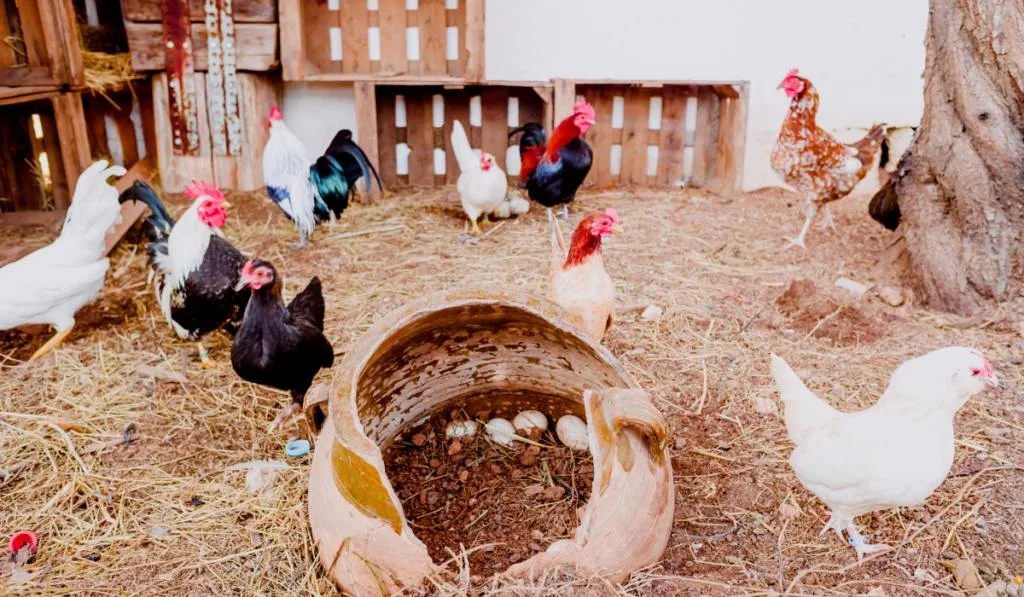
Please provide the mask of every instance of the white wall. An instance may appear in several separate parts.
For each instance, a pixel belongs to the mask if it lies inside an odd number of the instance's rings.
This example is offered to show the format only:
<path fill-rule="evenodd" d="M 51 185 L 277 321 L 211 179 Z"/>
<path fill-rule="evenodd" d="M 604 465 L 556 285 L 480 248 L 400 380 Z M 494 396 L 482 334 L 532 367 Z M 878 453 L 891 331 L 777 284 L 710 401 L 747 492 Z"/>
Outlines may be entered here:
<path fill-rule="evenodd" d="M 744 186 L 748 189 L 780 183 L 768 165 L 768 156 L 789 101 L 775 88 L 789 68 L 796 67 L 816 85 L 822 96 L 819 124 L 850 140 L 874 122 L 884 121 L 893 126 L 917 125 L 921 113 L 927 0 L 639 0 L 488 0 L 486 10 L 486 77 L 496 80 L 547 80 L 553 78 L 607 79 L 701 79 L 750 80 L 751 90 Z M 338 127 L 356 128 L 351 91 L 334 85 L 286 85 L 285 118 L 292 127 L 291 105 L 308 112 L 299 135 L 311 150 L 325 144 Z"/>
<path fill-rule="evenodd" d="M 303 142 L 312 157 L 321 155 L 340 128 L 350 128 L 355 135 L 357 130 L 353 88 L 349 85 L 343 85 L 327 83 L 301 83 L 285 83 L 282 110 L 285 123 Z"/>

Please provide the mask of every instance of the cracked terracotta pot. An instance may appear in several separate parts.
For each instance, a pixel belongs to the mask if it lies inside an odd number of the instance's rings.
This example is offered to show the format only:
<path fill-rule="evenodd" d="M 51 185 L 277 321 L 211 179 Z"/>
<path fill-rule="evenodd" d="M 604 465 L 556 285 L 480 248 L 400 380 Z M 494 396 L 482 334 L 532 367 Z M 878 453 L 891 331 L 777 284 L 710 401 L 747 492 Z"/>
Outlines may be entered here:
<path fill-rule="evenodd" d="M 462 407 L 469 413 L 484 410 L 509 419 L 522 409 L 539 409 L 555 419 L 569 413 L 586 418 L 595 471 L 592 493 L 573 539 L 554 542 L 547 550 L 508 569 L 507 574 L 531 576 L 564 566 L 617 581 L 662 558 L 673 520 L 674 494 L 664 418 L 611 354 L 560 317 L 558 307 L 545 301 L 481 293 L 432 295 L 408 304 L 380 320 L 353 346 L 335 372 L 333 383 L 309 394 L 305 413 L 314 429 L 319 429 L 309 480 L 309 517 L 321 562 L 341 589 L 355 595 L 390 595 L 404 586 L 417 586 L 438 569 L 406 521 L 401 504 L 386 475 L 381 453 L 391 442 L 436 413 Z"/>

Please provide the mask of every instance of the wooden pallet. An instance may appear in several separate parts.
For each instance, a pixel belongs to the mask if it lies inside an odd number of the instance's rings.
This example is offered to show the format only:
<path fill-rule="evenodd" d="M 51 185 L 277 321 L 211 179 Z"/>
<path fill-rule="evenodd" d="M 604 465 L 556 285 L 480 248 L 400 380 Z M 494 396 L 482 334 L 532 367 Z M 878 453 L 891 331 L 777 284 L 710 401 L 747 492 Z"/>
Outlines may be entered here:
<path fill-rule="evenodd" d="M 747 118 L 748 86 L 746 82 L 699 81 L 582 81 L 556 80 L 554 84 L 555 123 L 571 114 L 573 105 L 581 98 L 587 99 L 595 108 L 597 122 L 585 137 L 594 151 L 594 163 L 584 187 L 641 186 L 673 188 L 681 184 L 704 188 L 722 194 L 731 193 L 741 187 Z"/>
<path fill-rule="evenodd" d="M 75 14 L 71 0 L 37 0 L 30 2 L 0 2 L 0 54 L 0 104 L 22 100 L 43 99 L 69 89 L 80 89 L 84 84 L 84 73 Z"/>
<path fill-rule="evenodd" d="M 340 81 L 383 80 L 393 81 L 478 82 L 484 77 L 484 0 L 320 0 L 280 0 L 280 11 L 282 68 L 284 80 Z"/>
<path fill-rule="evenodd" d="M 453 120 L 460 120 L 469 137 L 471 145 L 493 154 L 497 163 L 509 176 L 511 182 L 517 179 L 518 167 L 513 162 L 511 170 L 506 159 L 509 148 L 518 146 L 507 138 L 512 129 L 528 121 L 537 121 L 549 127 L 553 112 L 551 86 L 542 83 L 498 84 L 460 86 L 420 85 L 396 85 L 367 82 L 355 83 L 359 142 L 368 155 L 375 156 L 381 178 L 387 187 L 406 186 L 441 186 L 456 182 L 459 172 L 450 144 Z M 517 115 L 510 119 L 510 105 L 517 106 Z M 479 105 L 479 121 L 470 117 L 477 116 L 475 105 Z M 444 150 L 443 158 L 438 154 L 437 149 Z M 518 162 L 518 154 L 515 150 L 513 160 Z"/>

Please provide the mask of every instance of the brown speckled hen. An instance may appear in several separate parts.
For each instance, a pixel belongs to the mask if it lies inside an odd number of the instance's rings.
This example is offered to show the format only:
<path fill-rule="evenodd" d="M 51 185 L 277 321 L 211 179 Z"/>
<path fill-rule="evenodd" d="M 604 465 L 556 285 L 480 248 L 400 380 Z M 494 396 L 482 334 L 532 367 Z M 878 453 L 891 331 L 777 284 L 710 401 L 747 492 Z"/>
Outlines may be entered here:
<path fill-rule="evenodd" d="M 805 236 L 819 209 L 823 207 L 825 214 L 824 226 L 834 227 L 828 204 L 845 196 L 863 179 L 870 167 L 884 137 L 883 125 L 874 125 L 863 139 L 851 145 L 843 144 L 815 124 L 819 102 L 819 94 L 810 81 L 798 75 L 797 69 L 792 69 L 779 86 L 792 100 L 770 159 L 771 167 L 791 186 L 801 193 L 807 203 L 807 218 L 797 238 L 791 240 L 789 246 L 804 246 Z"/>

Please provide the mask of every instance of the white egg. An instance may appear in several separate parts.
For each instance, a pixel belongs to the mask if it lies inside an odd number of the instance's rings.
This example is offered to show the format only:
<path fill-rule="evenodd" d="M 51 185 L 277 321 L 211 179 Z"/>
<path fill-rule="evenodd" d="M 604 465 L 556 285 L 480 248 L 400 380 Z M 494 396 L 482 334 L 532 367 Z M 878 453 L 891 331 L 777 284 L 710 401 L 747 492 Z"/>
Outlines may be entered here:
<path fill-rule="evenodd" d="M 448 439 L 459 438 L 464 438 L 474 436 L 478 431 L 478 425 L 476 421 L 470 420 L 461 420 L 457 421 L 452 421 L 447 425 L 445 433 Z"/>
<path fill-rule="evenodd" d="M 556 433 L 558 438 L 565 446 L 574 451 L 585 451 L 589 449 L 589 445 L 588 432 L 586 423 L 579 418 L 573 415 L 565 415 L 558 420 L 556 426 Z"/>
<path fill-rule="evenodd" d="M 535 410 L 528 410 L 518 413 L 514 418 L 512 423 L 516 431 L 522 431 L 528 433 L 534 429 L 546 430 L 548 423 L 547 418 L 542 412 Z"/>
<path fill-rule="evenodd" d="M 512 424 L 508 420 L 501 418 L 493 418 L 485 426 L 487 434 L 496 442 L 504 446 L 511 446 L 516 439 L 515 429 Z"/>

